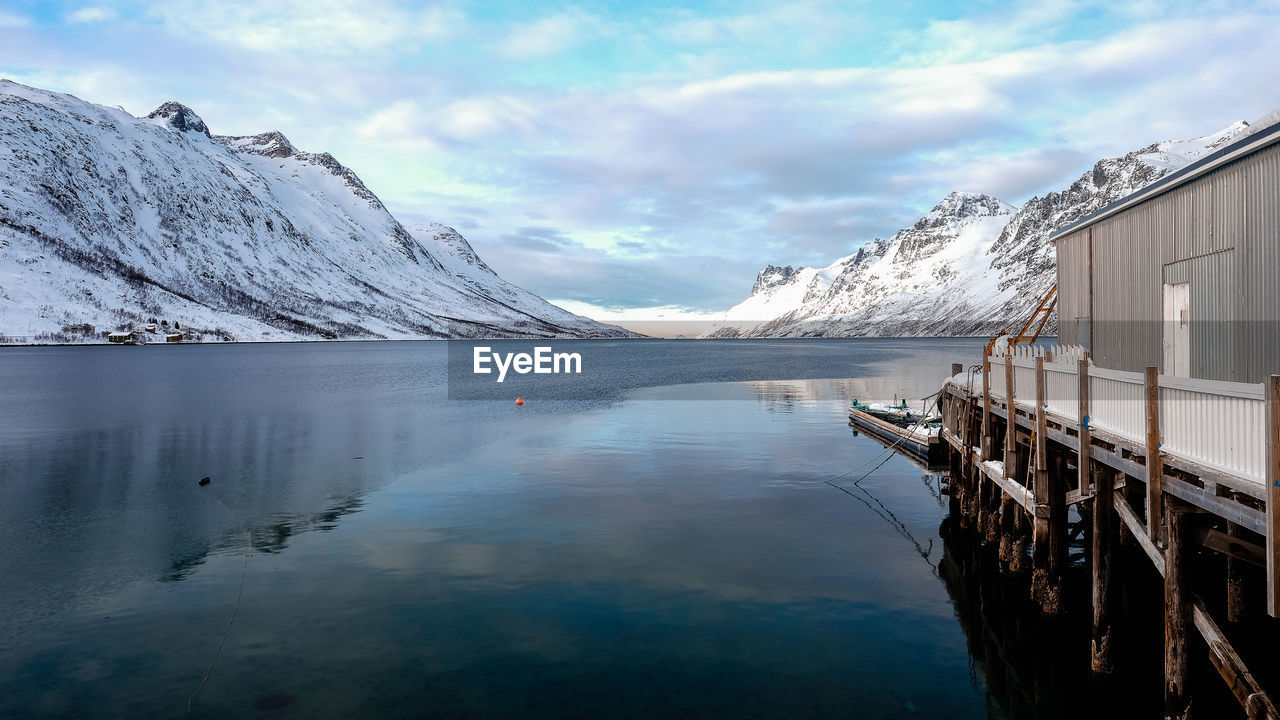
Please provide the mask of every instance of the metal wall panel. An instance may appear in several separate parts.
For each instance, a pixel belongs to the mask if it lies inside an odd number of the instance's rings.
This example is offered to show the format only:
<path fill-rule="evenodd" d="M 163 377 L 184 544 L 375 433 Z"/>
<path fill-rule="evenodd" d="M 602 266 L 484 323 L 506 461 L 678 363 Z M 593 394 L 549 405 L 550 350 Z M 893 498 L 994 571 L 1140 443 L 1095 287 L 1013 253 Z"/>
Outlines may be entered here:
<path fill-rule="evenodd" d="M 1244 381 L 1259 381 L 1269 374 L 1280 373 L 1280 334 L 1276 325 L 1280 320 L 1280 236 L 1280 146 L 1274 146 L 1236 163 L 1244 178 L 1243 194 L 1245 207 L 1240 239 L 1237 245 L 1240 306 L 1239 316 L 1242 335 L 1241 350 Z"/>
<path fill-rule="evenodd" d="M 1163 283 L 1188 283 L 1190 288 L 1190 313 L 1191 373 L 1193 377 L 1220 380 L 1239 380 L 1246 370 L 1240 361 L 1239 344 L 1241 326 L 1236 317 L 1239 305 L 1234 250 L 1226 250 L 1178 261 L 1164 265 Z"/>
<path fill-rule="evenodd" d="M 1089 317 L 1088 294 L 1088 230 L 1057 239 L 1057 311 L 1059 320 L 1058 342 L 1088 345 L 1087 337 L 1081 339 L 1081 333 L 1088 333 L 1088 322 L 1078 323 L 1076 319 Z"/>
<path fill-rule="evenodd" d="M 1122 370 L 1136 371 L 1160 361 L 1161 350 L 1160 321 L 1162 317 L 1162 255 L 1156 234 L 1150 231 L 1144 216 L 1152 212 L 1145 203 L 1126 212 L 1104 219 L 1093 227 L 1093 325 L 1095 362 L 1104 367 Z"/>
<path fill-rule="evenodd" d="M 1093 281 L 1093 358 L 1099 366 L 1132 372 L 1163 363 L 1163 283 L 1167 281 L 1191 283 L 1193 375 L 1204 378 L 1254 382 L 1280 371 L 1280 147 L 1275 144 L 1092 225 Z M 1076 312 L 1088 306 L 1088 278 L 1079 278 L 1074 269 L 1088 267 L 1079 246 L 1091 228 L 1085 228 L 1059 239 L 1059 316 L 1065 335 L 1074 338 Z"/>

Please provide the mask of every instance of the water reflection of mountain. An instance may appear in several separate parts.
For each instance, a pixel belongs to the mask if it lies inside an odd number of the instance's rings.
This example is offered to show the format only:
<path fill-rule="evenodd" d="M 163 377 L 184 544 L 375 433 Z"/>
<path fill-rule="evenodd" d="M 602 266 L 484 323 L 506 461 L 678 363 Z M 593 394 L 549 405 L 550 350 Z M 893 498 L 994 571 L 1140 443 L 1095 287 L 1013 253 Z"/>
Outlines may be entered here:
<path fill-rule="evenodd" d="M 14 580 L 0 585 L 0 642 L 26 634 L 32 626 L 86 610 L 138 582 L 183 580 L 211 554 L 240 551 L 247 533 L 251 547 L 264 553 L 281 549 L 296 533 L 327 527 L 360 507 L 360 498 L 409 469 L 423 465 L 430 450 L 408 436 L 425 432 L 419 423 L 399 423 L 388 413 L 333 414 L 299 412 L 263 417 L 196 417 L 184 421 L 66 431 L 8 444 L 0 466 L 5 500 L 0 506 L 0 576 Z M 207 487 L 196 484 L 203 475 L 214 478 Z"/>
<path fill-rule="evenodd" d="M 356 496 L 340 500 L 328 509 L 312 514 L 282 515 L 274 522 L 258 526 L 230 530 L 221 538 L 201 551 L 175 558 L 169 570 L 158 579 L 164 582 L 177 582 L 185 579 L 211 556 L 221 554 L 242 552 L 248 550 L 257 553 L 272 554 L 282 552 L 287 548 L 289 539 L 297 535 L 311 531 L 327 532 L 335 528 L 342 517 L 358 512 L 364 505 L 364 498 Z"/>
<path fill-rule="evenodd" d="M 937 379 L 930 376 L 912 377 L 907 376 L 864 378 L 774 381 L 752 381 L 746 382 L 767 410 L 777 412 L 791 412 L 795 403 L 808 403 L 829 401 L 850 402 L 855 399 L 865 402 L 884 402 L 905 401 L 912 407 L 920 407 L 926 403 L 923 399 L 936 393 L 941 385 L 943 374 L 938 374 Z"/>

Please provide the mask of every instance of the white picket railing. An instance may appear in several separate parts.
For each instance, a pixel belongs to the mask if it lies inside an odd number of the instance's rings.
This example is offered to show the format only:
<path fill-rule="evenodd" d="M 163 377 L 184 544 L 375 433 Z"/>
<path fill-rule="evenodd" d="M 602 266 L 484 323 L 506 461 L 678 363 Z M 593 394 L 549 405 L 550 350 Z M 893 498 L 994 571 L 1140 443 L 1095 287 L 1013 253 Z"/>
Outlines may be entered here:
<path fill-rule="evenodd" d="M 1138 443 L 1145 443 L 1146 435 L 1145 412 L 1145 383 L 1143 374 L 1103 369 L 1091 366 L 1089 370 L 1089 386 L 1090 426 L 1107 431 Z"/>
<path fill-rule="evenodd" d="M 1013 361 L 1013 371 L 1015 395 L 1015 403 L 1026 408 L 1034 408 L 1036 395 L 1035 362 L 1034 356 L 1014 356 Z"/>
<path fill-rule="evenodd" d="M 1265 482 L 1265 452 L 1266 416 L 1265 385 L 1162 376 L 1158 380 L 1161 452 L 1258 482 Z M 1080 424 L 1078 362 L 1087 357 L 1083 349 L 1076 346 L 1026 346 L 1011 348 L 997 344 L 992 350 L 990 362 L 991 395 L 1004 400 L 1006 359 L 1012 357 L 1015 405 L 1034 410 L 1036 393 L 1036 358 L 1043 358 L 1045 409 L 1057 417 Z M 1144 374 L 1099 368 L 1089 362 L 1089 426 L 1141 445 L 1146 442 L 1146 388 Z"/>
<path fill-rule="evenodd" d="M 1078 423 L 1079 392 L 1078 361 L 1058 362 L 1056 355 L 1053 362 L 1044 363 L 1046 408 L 1049 412 Z"/>
<path fill-rule="evenodd" d="M 1087 356 L 1082 346 L 1061 345 L 1057 346 L 1027 345 L 1012 348 L 1005 344 L 998 343 L 992 348 L 990 374 L 992 396 L 1002 399 L 1006 398 L 1005 387 L 1005 358 L 1012 356 L 1014 368 L 1014 393 L 1016 402 L 1023 407 L 1033 407 L 1035 396 L 1035 358 L 1043 358 L 1047 376 L 1053 373 L 1053 378 L 1046 386 L 1046 405 L 1050 410 L 1069 418 L 1076 419 L 1076 400 L 1077 390 L 1074 379 L 1076 364 Z M 1072 375 L 1071 379 L 1064 377 L 1068 373 Z"/>
<path fill-rule="evenodd" d="M 1003 362 L 998 363 L 993 359 L 990 365 L 989 376 L 991 387 L 990 393 L 992 397 L 1002 399 L 1007 396 L 1005 372 L 1003 366 Z"/>
<path fill-rule="evenodd" d="M 1266 406 L 1265 385 L 1160 376 L 1160 427 L 1161 451 L 1260 482 L 1265 482 L 1265 460 Z"/>

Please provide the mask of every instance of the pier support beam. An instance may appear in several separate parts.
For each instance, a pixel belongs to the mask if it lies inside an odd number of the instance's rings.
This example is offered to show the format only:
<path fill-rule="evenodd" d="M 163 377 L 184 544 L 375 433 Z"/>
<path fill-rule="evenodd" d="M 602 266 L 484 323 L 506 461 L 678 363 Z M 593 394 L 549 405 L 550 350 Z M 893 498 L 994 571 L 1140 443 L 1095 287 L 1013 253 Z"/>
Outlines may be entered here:
<path fill-rule="evenodd" d="M 1112 553 L 1114 545 L 1113 499 L 1114 487 L 1114 471 L 1094 467 L 1089 472 L 1094 486 L 1092 527 L 1091 570 L 1092 580 L 1091 669 L 1097 676 L 1110 676 L 1113 672 L 1111 611 L 1112 607 L 1111 584 Z"/>
<path fill-rule="evenodd" d="M 1254 595 L 1256 583 L 1251 581 L 1250 570 L 1246 561 L 1234 555 L 1226 555 L 1226 620 L 1231 623 L 1240 623 L 1255 616 L 1258 603 Z M 1235 523 L 1227 522 L 1227 536 L 1234 539 L 1247 537 L 1245 529 Z"/>
<path fill-rule="evenodd" d="M 981 441 L 980 447 L 983 461 L 992 459 L 991 399 L 990 388 L 990 356 L 984 353 L 982 364 L 983 393 L 982 406 Z"/>
<path fill-rule="evenodd" d="M 1161 518 L 1162 506 L 1163 465 L 1160 455 L 1160 429 L 1158 367 L 1147 367 L 1145 371 L 1146 455 L 1147 526 L 1150 538 L 1158 545 L 1163 544 L 1160 537 L 1163 527 Z"/>
<path fill-rule="evenodd" d="M 1016 441 L 1017 430 L 1014 398 L 1013 369 L 1011 354 L 1004 357 L 1005 395 L 1008 411 L 1006 417 L 1003 447 L 1003 478 L 1012 480 L 1016 475 L 1017 462 Z M 1021 511 L 1011 498 L 1006 497 L 1001 491 L 1001 525 L 1009 528 L 1008 536 L 1011 549 L 1014 541 L 1013 536 L 1017 530 L 1016 513 Z M 1012 550 L 1006 551 L 1004 538 L 1002 538 L 1000 552 L 1002 559 L 1012 563 L 1014 559 Z M 984 399 L 984 420 L 990 424 L 990 399 L 989 394 Z M 988 369 L 989 379 L 989 359 L 983 359 Z"/>
<path fill-rule="evenodd" d="M 1166 720 L 1185 720 L 1190 715 L 1190 696 L 1187 686 L 1189 671 L 1188 644 L 1193 627 L 1192 622 L 1190 589 L 1188 585 L 1186 527 L 1190 506 L 1170 496 L 1165 496 L 1161 515 L 1163 519 L 1166 543 L 1164 552 L 1165 566 L 1164 590 L 1165 608 L 1165 646 L 1164 695 Z"/>
<path fill-rule="evenodd" d="M 1034 495 L 1032 596 L 1046 614 L 1056 614 L 1061 610 L 1060 563 L 1058 559 L 1062 549 L 1060 537 L 1065 529 L 1055 510 L 1063 504 L 1060 498 L 1055 502 L 1054 481 L 1054 476 L 1065 470 L 1065 462 L 1057 473 L 1050 473 L 1047 453 L 1047 422 L 1045 410 L 1045 386 L 1043 358 L 1035 358 L 1035 407 L 1033 441 L 1034 467 L 1031 480 Z"/>
<path fill-rule="evenodd" d="M 1002 492 L 1000 515 L 999 523 L 1000 533 L 998 556 L 1001 561 L 1012 565 L 1015 548 L 1017 541 L 1017 513 L 1021 513 L 1021 509 L 1013 498 Z"/>
<path fill-rule="evenodd" d="M 1004 369 L 1005 375 L 1005 392 L 1007 409 L 1003 450 L 1004 468 L 1004 478 L 1010 478 L 1015 476 L 1013 463 L 1015 459 L 1016 437 L 1017 432 L 1015 402 L 1015 390 L 1013 378 L 1012 356 L 1006 356 Z"/>
<path fill-rule="evenodd" d="M 1082 495 L 1088 496 L 1091 479 L 1092 435 L 1089 425 L 1090 411 L 1089 391 L 1090 387 L 1088 369 L 1089 365 L 1087 357 L 1079 361 L 1077 367 L 1078 388 L 1077 393 L 1077 407 L 1079 448 L 1078 453 L 1077 473 L 1078 489 Z M 1109 504 L 1103 507 L 1110 508 Z"/>

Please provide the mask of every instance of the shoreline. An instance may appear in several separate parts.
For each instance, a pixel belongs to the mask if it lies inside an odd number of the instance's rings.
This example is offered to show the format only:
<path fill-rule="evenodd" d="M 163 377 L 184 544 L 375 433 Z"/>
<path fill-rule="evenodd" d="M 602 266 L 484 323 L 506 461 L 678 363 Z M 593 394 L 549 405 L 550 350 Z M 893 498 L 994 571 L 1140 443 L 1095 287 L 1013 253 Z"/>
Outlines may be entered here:
<path fill-rule="evenodd" d="M 593 338 L 571 337 L 511 337 L 507 336 L 440 338 L 379 338 L 262 340 L 170 343 L 158 342 L 135 345 L 105 342 L 0 344 L 0 348 L 85 347 L 149 347 L 261 345 L 421 342 L 489 342 L 493 341 L 558 342 L 633 341 L 706 342 L 801 341 L 851 340 L 910 340 L 987 339 L 988 335 L 934 335 L 930 336 L 866 336 L 810 337 L 665 338 L 648 336 L 640 337 L 599 337 Z M 1052 335 L 1044 339 L 1053 339 Z"/>

